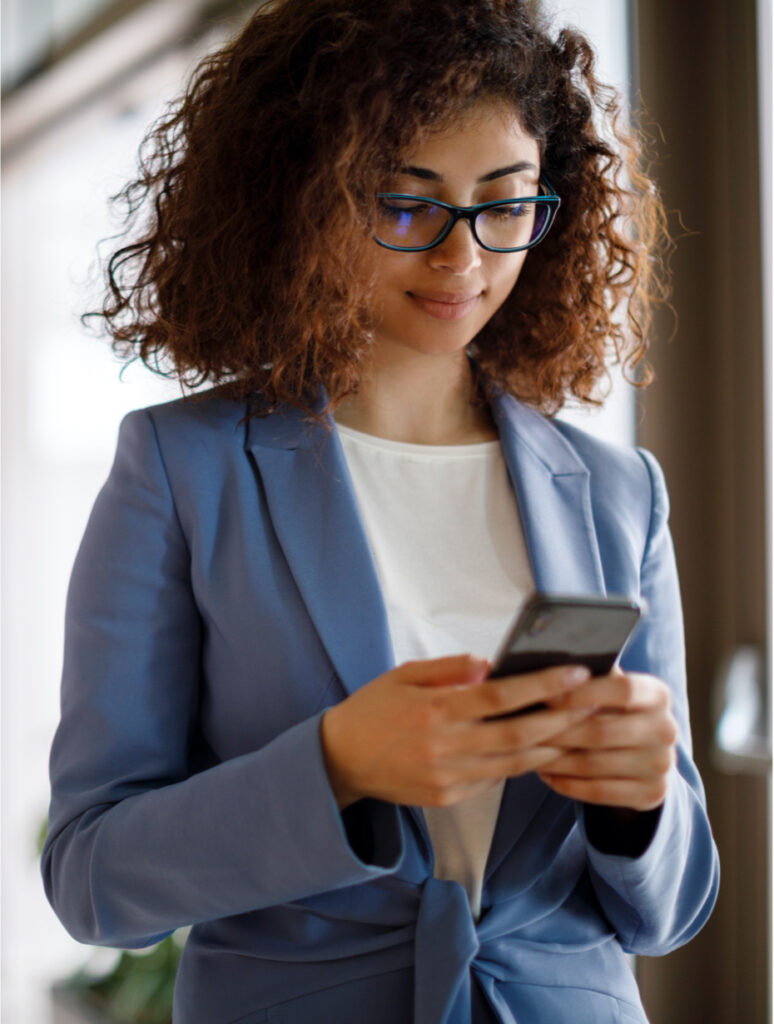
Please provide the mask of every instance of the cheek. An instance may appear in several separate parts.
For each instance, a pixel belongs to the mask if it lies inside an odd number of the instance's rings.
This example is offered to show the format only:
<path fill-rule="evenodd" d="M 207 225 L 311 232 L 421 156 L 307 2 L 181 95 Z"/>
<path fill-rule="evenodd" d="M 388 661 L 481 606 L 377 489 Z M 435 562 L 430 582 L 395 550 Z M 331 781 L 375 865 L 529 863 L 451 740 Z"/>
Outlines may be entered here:
<path fill-rule="evenodd" d="M 492 284 L 491 291 L 498 299 L 503 300 L 510 292 L 516 283 L 523 267 L 527 253 L 525 252 L 501 256 L 502 263 L 495 267 L 490 278 Z"/>
<path fill-rule="evenodd" d="M 368 278 L 373 281 L 376 289 L 394 286 L 396 280 L 403 276 L 411 265 L 411 254 L 392 251 L 373 243 L 372 247 L 361 257 L 356 267 L 353 267 L 361 278 Z"/>
<path fill-rule="evenodd" d="M 398 301 L 419 281 L 427 278 L 427 270 L 418 259 L 419 254 L 401 253 L 381 250 L 385 255 L 371 261 L 373 273 L 373 288 L 371 293 L 378 304 L 388 303 Z"/>

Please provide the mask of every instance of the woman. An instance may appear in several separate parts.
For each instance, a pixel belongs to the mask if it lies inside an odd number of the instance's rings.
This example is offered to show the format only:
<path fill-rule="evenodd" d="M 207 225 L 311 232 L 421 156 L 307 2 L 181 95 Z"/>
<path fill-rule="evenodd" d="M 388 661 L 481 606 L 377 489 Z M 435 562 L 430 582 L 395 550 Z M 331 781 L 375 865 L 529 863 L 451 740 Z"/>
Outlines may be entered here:
<path fill-rule="evenodd" d="M 150 135 L 140 178 L 124 190 L 132 212 L 151 208 L 141 236 L 112 257 L 104 318 L 118 348 L 215 387 L 204 394 L 129 414 L 76 561 L 68 601 L 62 720 L 52 750 L 52 809 L 43 867 L 48 896 L 71 934 L 88 943 L 139 947 L 192 924 L 179 971 L 175 1015 L 180 1024 L 476 1022 L 645 1021 L 625 952 L 660 955 L 690 939 L 714 905 L 718 869 L 687 721 L 680 609 L 662 474 L 650 454 L 607 446 L 550 417 L 569 397 L 591 402 L 611 351 L 631 362 L 642 356 L 661 206 L 629 143 L 619 136 L 625 163 L 602 137 L 593 118 L 614 124 L 615 100 L 595 81 L 590 45 L 574 31 L 553 39 L 525 0 L 401 0 L 279 0 L 260 8 L 236 41 L 202 63 L 182 103 Z M 651 611 L 612 675 L 593 679 L 575 666 L 487 683 L 488 661 L 517 608 L 531 590 L 623 594 L 646 598 Z M 499 717 L 538 702 L 546 706 L 526 716 Z"/>

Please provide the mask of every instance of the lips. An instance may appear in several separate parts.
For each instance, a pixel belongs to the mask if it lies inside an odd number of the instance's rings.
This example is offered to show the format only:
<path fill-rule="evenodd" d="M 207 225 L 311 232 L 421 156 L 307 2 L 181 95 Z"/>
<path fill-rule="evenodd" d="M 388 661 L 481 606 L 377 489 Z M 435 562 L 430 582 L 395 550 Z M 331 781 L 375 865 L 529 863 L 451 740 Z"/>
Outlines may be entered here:
<path fill-rule="evenodd" d="M 461 293 L 429 291 L 421 293 L 408 292 L 409 297 L 427 313 L 439 319 L 450 320 L 459 320 L 466 316 L 475 306 L 481 294 L 480 292 L 472 293 Z"/>

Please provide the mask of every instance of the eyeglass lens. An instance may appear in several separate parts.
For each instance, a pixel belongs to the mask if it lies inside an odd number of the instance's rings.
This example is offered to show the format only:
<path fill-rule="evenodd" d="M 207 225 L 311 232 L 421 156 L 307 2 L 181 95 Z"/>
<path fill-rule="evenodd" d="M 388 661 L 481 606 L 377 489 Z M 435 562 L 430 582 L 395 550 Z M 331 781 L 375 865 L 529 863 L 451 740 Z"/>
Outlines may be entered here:
<path fill-rule="evenodd" d="M 412 199 L 383 199 L 379 201 L 375 235 L 383 242 L 400 247 L 413 248 L 432 244 L 442 233 L 452 215 L 450 210 L 430 202 L 418 202 Z M 519 201 L 497 205 L 479 212 L 475 219 L 475 232 L 484 245 L 503 249 L 516 248 L 528 245 L 540 236 L 549 216 L 550 204 L 537 201 Z"/>

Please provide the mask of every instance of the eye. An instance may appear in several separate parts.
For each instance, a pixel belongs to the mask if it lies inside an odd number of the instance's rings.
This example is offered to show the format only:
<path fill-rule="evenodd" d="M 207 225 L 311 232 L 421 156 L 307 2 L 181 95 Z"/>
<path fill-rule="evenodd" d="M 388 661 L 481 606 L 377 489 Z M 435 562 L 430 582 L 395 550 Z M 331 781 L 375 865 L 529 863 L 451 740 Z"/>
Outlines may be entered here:
<path fill-rule="evenodd" d="M 486 212 L 487 216 L 502 220 L 506 220 L 528 216 L 531 212 L 529 203 L 514 203 L 512 204 L 507 204 L 490 208 Z"/>
<path fill-rule="evenodd" d="M 417 214 L 421 214 L 431 208 L 429 203 L 416 199 L 379 199 L 380 211 L 384 216 L 398 220 L 401 216 Z"/>

